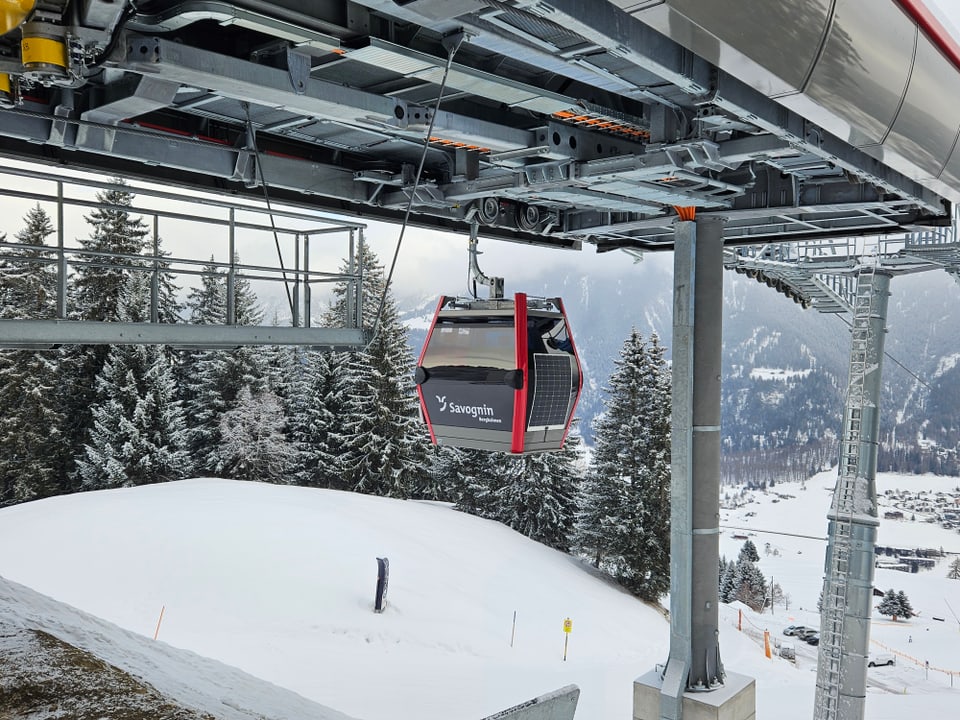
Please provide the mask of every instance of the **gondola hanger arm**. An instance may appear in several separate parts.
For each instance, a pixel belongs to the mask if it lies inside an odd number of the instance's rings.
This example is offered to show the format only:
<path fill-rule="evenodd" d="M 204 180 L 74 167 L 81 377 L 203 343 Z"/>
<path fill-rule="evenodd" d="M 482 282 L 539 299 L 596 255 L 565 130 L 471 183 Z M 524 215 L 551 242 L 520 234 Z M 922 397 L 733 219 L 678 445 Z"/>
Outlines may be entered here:
<path fill-rule="evenodd" d="M 488 276 L 481 271 L 478 261 L 479 252 L 478 247 L 478 238 L 479 222 L 475 218 L 471 222 L 468 248 L 471 278 L 473 285 L 473 294 L 476 298 L 476 284 L 484 285 L 489 287 L 489 299 L 502 299 L 504 295 L 504 278 Z"/>

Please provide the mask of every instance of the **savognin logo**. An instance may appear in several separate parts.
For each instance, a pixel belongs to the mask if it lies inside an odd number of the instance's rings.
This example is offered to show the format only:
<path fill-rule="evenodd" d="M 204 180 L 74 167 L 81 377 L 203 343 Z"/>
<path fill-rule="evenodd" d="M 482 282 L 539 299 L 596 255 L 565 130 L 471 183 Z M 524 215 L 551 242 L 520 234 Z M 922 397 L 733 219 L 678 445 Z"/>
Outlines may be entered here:
<path fill-rule="evenodd" d="M 474 419 L 482 423 L 487 423 L 498 424 L 502 423 L 502 419 L 495 416 L 495 409 L 485 404 L 481 405 L 462 405 L 451 402 L 447 403 L 447 396 L 434 395 L 440 405 L 440 412 L 445 412 L 456 415 L 468 415 Z"/>

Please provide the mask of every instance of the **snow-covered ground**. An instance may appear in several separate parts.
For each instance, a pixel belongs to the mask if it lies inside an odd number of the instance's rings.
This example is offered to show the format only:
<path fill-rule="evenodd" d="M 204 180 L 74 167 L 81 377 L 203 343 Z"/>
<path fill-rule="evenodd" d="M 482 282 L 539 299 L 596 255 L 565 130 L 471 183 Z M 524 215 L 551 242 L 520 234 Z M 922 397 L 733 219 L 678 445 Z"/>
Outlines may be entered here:
<path fill-rule="evenodd" d="M 109 622 L 100 621 L 0 580 L 0 620 L 41 628 L 95 652 L 184 702 L 229 717 L 337 718 L 335 710 L 362 720 L 480 718 L 571 682 L 582 688 L 577 720 L 630 719 L 633 680 L 667 658 L 669 629 L 662 613 L 633 599 L 573 559 L 532 542 L 495 523 L 461 514 L 442 504 L 392 500 L 331 491 L 218 480 L 198 480 L 61 497 L 0 510 L 0 576 Z M 760 616 L 744 612 L 744 632 L 736 631 L 737 609 L 724 605 L 721 612 L 721 651 L 727 669 L 757 678 L 758 718 L 812 718 L 816 657 L 814 648 L 798 647 L 798 664 L 766 658 L 755 637 L 765 627 L 777 638 L 787 623 L 818 625 L 815 609 L 820 586 L 831 472 L 800 484 L 781 484 L 737 510 L 723 510 L 722 553 L 735 558 L 742 543 L 731 535 L 752 533 L 761 556 L 760 567 L 790 594 L 790 607 Z M 960 581 L 946 579 L 946 563 L 916 575 L 878 570 L 876 586 L 904 590 L 921 617 L 903 623 L 875 616 L 873 638 L 903 654 L 895 667 L 871 669 L 867 720 L 950 715 L 960 701 L 960 679 L 938 670 L 960 671 L 960 625 L 949 609 L 960 611 Z M 924 523 L 881 521 L 879 543 L 960 550 L 960 534 Z M 377 556 L 390 558 L 389 604 L 383 615 L 372 612 Z M 880 476 L 879 487 L 955 488 L 957 479 Z M 573 620 L 567 661 L 563 661 L 563 620 Z M 165 608 L 157 642 L 152 641 L 161 609 Z M 274 684 L 258 684 L 243 672 Z"/>

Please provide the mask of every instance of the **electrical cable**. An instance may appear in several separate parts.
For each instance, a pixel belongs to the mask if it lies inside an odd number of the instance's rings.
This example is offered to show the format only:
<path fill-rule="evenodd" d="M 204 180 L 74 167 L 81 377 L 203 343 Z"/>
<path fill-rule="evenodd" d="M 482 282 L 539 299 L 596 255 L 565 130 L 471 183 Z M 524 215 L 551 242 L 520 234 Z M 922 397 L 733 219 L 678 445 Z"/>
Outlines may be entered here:
<path fill-rule="evenodd" d="M 87 70 L 100 68 L 106 61 L 112 53 L 119 41 L 123 33 L 123 28 L 131 18 L 139 12 L 136 0 L 129 0 L 128 4 L 122 11 L 107 45 L 94 62 L 87 66 Z M 85 73 L 85 77 L 89 77 L 96 73 Z"/>
<path fill-rule="evenodd" d="M 462 44 L 466 36 L 462 31 L 444 38 L 444 46 L 447 50 L 448 56 L 436 101 L 431 115 L 418 166 L 408 200 L 391 264 L 386 279 L 375 319 L 370 341 L 366 345 L 365 349 L 369 348 L 378 336 L 381 318 L 403 240 L 422 175 L 435 121 L 444 93 L 455 54 Z"/>
<path fill-rule="evenodd" d="M 260 153 L 257 145 L 255 131 L 253 125 L 248 101 L 242 103 L 245 110 L 249 142 L 253 151 L 256 165 L 255 171 L 261 183 L 279 262 L 289 306 L 291 312 L 291 316 L 295 315 L 295 309 L 284 262 L 277 229 L 270 199 L 266 180 L 263 173 Z M 228 259 L 232 263 L 234 258 Z"/>

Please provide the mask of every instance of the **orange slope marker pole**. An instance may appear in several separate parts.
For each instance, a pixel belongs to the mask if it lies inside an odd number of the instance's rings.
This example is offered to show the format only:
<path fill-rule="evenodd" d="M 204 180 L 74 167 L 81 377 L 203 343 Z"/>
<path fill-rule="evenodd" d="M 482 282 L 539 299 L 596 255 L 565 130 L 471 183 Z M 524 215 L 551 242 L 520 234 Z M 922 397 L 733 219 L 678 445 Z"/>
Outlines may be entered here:
<path fill-rule="evenodd" d="M 165 604 L 161 609 L 160 615 L 158 621 L 153 639 L 157 641 L 157 639 L 165 608 Z"/>

